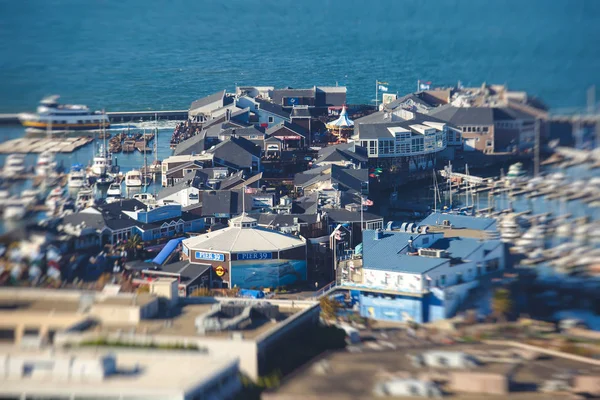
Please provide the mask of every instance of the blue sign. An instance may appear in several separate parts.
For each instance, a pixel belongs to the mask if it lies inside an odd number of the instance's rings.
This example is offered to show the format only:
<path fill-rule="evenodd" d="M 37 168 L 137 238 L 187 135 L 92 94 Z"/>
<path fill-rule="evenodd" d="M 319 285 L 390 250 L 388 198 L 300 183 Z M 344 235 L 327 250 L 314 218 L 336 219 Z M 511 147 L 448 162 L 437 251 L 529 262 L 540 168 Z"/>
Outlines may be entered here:
<path fill-rule="evenodd" d="M 223 262 L 224 260 L 224 255 L 219 253 L 213 253 L 197 251 L 195 253 L 195 258 L 197 259 L 211 261 L 218 261 Z"/>
<path fill-rule="evenodd" d="M 286 106 L 290 106 L 299 105 L 299 102 L 300 104 L 299 98 L 290 97 L 292 98 L 284 98 L 284 105 Z"/>
<path fill-rule="evenodd" d="M 218 218 L 229 218 L 230 216 L 230 214 L 228 213 L 215 213 L 215 217 Z"/>
<path fill-rule="evenodd" d="M 246 253 L 238 253 L 237 258 L 239 260 L 263 260 L 272 259 L 272 253 L 270 252 L 250 252 Z"/>

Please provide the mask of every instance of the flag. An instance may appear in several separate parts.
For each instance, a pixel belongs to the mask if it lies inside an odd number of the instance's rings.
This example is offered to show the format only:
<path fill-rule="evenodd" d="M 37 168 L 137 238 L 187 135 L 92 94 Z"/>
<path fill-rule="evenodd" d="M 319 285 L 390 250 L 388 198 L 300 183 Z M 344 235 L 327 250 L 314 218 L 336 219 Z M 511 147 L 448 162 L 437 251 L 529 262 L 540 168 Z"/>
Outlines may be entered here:
<path fill-rule="evenodd" d="M 374 204 L 372 200 L 368 199 L 364 199 L 366 200 L 363 200 L 363 205 L 370 206 L 372 206 Z"/>
<path fill-rule="evenodd" d="M 429 90 L 431 87 L 431 81 L 429 81 L 423 82 L 419 81 L 419 89 L 422 90 Z"/>
<path fill-rule="evenodd" d="M 378 87 L 380 91 L 385 92 L 389 91 L 388 90 L 388 87 L 387 87 L 383 85 L 379 85 Z"/>
<path fill-rule="evenodd" d="M 387 85 L 390 83 L 377 81 L 377 84 L 383 85 Z"/>

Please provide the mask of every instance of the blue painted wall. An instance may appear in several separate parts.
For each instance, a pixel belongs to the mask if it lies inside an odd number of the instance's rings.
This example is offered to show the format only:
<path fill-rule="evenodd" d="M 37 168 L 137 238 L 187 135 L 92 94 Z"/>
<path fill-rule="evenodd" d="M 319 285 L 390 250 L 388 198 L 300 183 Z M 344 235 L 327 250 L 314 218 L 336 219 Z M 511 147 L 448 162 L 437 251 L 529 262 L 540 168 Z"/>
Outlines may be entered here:
<path fill-rule="evenodd" d="M 445 313 L 445 308 L 443 299 L 432 293 L 430 293 L 423 297 L 415 297 L 364 292 L 357 293 L 354 290 L 350 292 L 352 297 L 358 296 L 361 316 L 378 320 L 402 322 L 407 321 L 409 318 L 418 323 L 424 323 L 446 318 Z"/>
<path fill-rule="evenodd" d="M 138 216 L 137 220 L 141 222 L 147 223 L 151 223 L 165 220 L 177 217 L 180 217 L 182 213 L 181 209 L 181 205 L 177 204 L 167 205 L 155 208 L 147 212 L 138 212 Z"/>
<path fill-rule="evenodd" d="M 241 288 L 264 287 L 274 287 L 292 284 L 306 279 L 306 260 L 295 260 L 275 259 L 277 260 L 249 261 L 233 261 L 231 267 L 231 286 Z"/>

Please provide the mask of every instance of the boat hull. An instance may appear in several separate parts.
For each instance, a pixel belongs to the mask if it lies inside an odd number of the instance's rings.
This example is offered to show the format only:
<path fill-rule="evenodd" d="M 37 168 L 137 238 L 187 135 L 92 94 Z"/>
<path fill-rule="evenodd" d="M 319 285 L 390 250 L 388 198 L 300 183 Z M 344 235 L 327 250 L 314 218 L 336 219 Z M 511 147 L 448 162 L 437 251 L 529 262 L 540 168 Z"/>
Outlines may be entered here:
<path fill-rule="evenodd" d="M 102 128 L 102 122 L 92 123 L 54 123 L 50 124 L 45 121 L 40 121 L 22 120 L 21 123 L 24 127 L 37 130 L 43 131 L 47 131 L 49 127 L 53 131 L 76 130 L 96 130 Z M 109 128 L 110 124 L 106 121 L 104 124 L 104 128 Z"/>

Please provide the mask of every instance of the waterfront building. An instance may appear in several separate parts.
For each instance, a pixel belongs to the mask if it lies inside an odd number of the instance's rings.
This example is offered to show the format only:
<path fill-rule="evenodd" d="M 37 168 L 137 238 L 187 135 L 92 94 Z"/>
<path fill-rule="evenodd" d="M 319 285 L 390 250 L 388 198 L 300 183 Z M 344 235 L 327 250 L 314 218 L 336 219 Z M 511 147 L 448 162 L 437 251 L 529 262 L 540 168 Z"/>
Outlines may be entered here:
<path fill-rule="evenodd" d="M 394 166 L 405 171 L 415 171 L 433 168 L 438 157 L 445 156 L 452 159 L 452 154 L 445 152 L 449 142 L 454 143 L 456 136 L 454 128 L 444 121 L 427 115 L 401 109 L 392 112 L 380 111 L 356 120 L 355 125 L 353 140 L 367 149 L 369 164 L 380 167 L 390 167 Z"/>
<path fill-rule="evenodd" d="M 193 170 L 211 167 L 225 167 L 231 172 L 236 172 L 242 170 L 252 174 L 261 171 L 261 164 L 262 148 L 250 141 L 241 137 L 232 137 L 198 154 L 182 155 L 172 156 L 162 161 L 162 177 L 161 182 L 163 186 L 170 186 L 178 182 L 187 174 Z"/>
<path fill-rule="evenodd" d="M 135 199 L 128 199 L 106 204 L 93 206 L 76 213 L 63 217 L 58 227 L 59 231 L 70 236 L 71 243 L 75 249 L 96 248 L 108 243 L 113 244 L 119 241 L 128 239 L 137 234 L 143 241 L 147 241 L 179 235 L 189 232 L 198 232 L 204 230 L 204 219 L 183 210 L 181 204 L 173 204 L 151 207 Z"/>
<path fill-rule="evenodd" d="M 266 134 L 270 137 L 278 139 L 283 143 L 283 150 L 304 148 L 307 146 L 309 137 L 309 132 L 305 130 L 302 126 L 290 123 L 284 121 L 267 129 Z"/>
<path fill-rule="evenodd" d="M 364 230 L 360 250 L 351 256 L 347 256 L 338 263 L 338 283 L 345 288 L 349 288 L 359 303 L 361 315 L 380 320 L 428 322 L 453 317 L 475 288 L 485 285 L 487 277 L 505 269 L 505 248 L 500 240 L 490 238 L 497 235 L 494 219 L 444 214 L 434 214 L 419 224 L 405 223 L 395 229 L 391 222 L 385 230 Z M 424 222 L 436 222 L 430 226 Z"/>
<path fill-rule="evenodd" d="M 301 173 L 296 174 L 294 178 L 294 186 L 296 193 L 300 196 L 313 192 L 318 193 L 320 202 L 333 208 L 343 208 L 350 203 L 361 204 L 361 198 L 368 196 L 369 190 L 369 186 L 368 169 L 362 169 L 346 168 L 335 164 L 330 164 L 311 169 Z"/>
<path fill-rule="evenodd" d="M 257 225 L 257 220 L 244 213 L 240 216 L 229 220 L 229 227 L 213 232 L 206 233 L 183 241 L 183 258 L 197 264 L 209 265 L 214 272 L 213 279 L 213 286 L 229 288 L 277 287 L 306 281 L 307 277 L 306 254 L 306 242 L 304 238 L 284 234 L 273 230 L 261 228 Z"/>
<path fill-rule="evenodd" d="M 234 104 L 234 100 L 233 96 L 228 95 L 225 90 L 223 90 L 197 100 L 191 103 L 188 113 L 189 119 L 202 122 L 213 118 L 213 113 L 217 110 L 219 110 L 229 105 Z M 215 119 L 225 113 L 218 113 L 214 115 Z"/>
<path fill-rule="evenodd" d="M 247 86 L 243 87 L 236 87 L 236 94 L 239 96 L 247 96 L 255 98 L 263 98 L 268 100 L 274 104 L 291 109 L 297 106 L 305 106 L 327 112 L 327 108 L 331 106 L 341 106 L 346 104 L 346 100 L 347 88 L 343 86 L 314 86 L 311 88 L 304 88 L 296 89 L 287 87 L 287 88 L 276 89 L 273 87 L 260 87 Z"/>
<path fill-rule="evenodd" d="M 368 161 L 367 152 L 366 148 L 360 146 L 355 142 L 350 142 L 324 147 L 318 151 L 318 156 L 313 166 L 337 165 L 344 167 L 353 167 L 358 169 L 367 167 Z"/>

